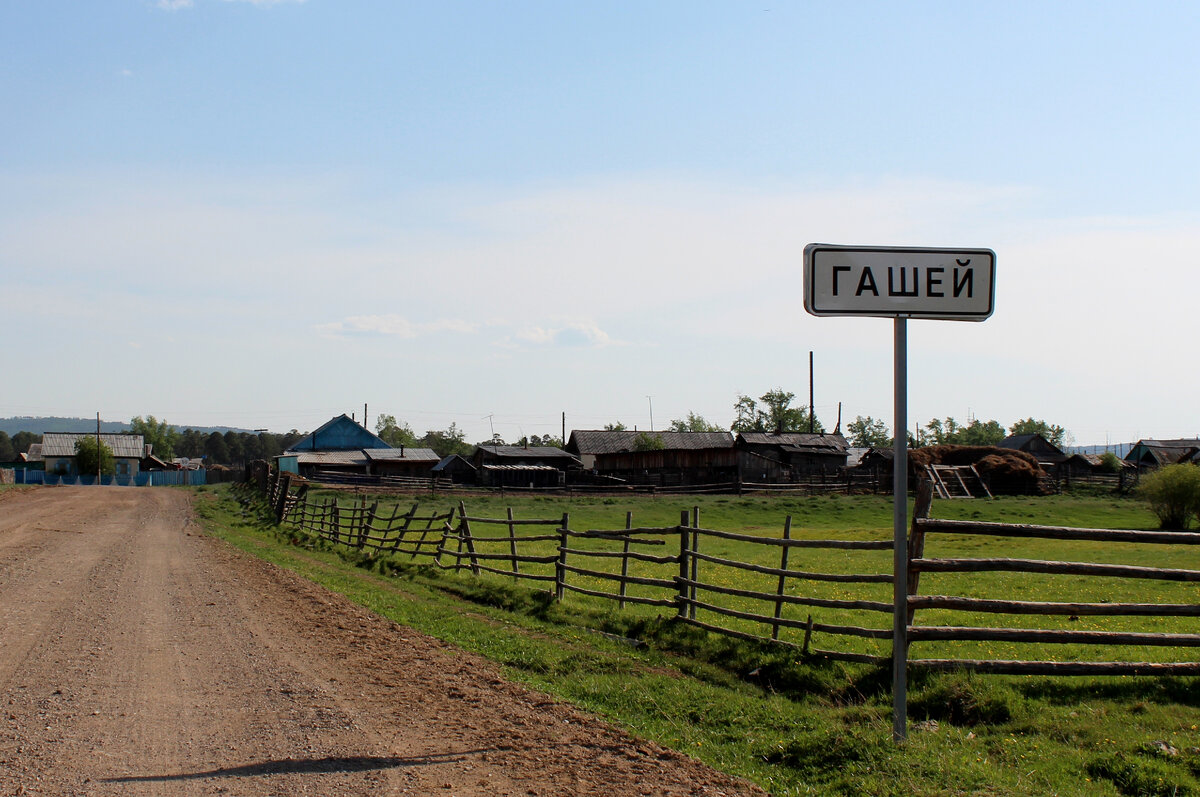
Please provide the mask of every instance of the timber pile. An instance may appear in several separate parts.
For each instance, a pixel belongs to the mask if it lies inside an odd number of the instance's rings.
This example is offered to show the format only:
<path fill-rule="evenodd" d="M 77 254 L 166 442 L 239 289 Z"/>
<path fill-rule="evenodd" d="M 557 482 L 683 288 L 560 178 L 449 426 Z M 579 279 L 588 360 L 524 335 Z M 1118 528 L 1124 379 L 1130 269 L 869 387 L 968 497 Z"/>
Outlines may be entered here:
<path fill-rule="evenodd" d="M 917 478 L 930 465 L 974 466 L 982 478 L 986 480 L 992 493 L 1021 495 L 1040 494 L 1045 492 L 1041 467 L 1033 456 L 1025 452 L 988 446 L 972 446 L 940 445 L 914 449 L 909 454 L 910 478 Z"/>

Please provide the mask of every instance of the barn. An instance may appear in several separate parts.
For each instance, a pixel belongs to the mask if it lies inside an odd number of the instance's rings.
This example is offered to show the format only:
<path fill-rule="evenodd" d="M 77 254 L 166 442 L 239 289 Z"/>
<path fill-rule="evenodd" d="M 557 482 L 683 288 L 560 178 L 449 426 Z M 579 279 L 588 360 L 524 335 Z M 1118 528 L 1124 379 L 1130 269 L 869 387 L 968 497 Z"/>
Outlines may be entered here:
<path fill-rule="evenodd" d="M 601 479 L 634 484 L 652 484 L 662 486 L 693 485 L 731 482 L 737 479 L 739 463 L 732 432 L 642 432 L 623 430 L 577 430 L 572 432 L 566 450 L 579 456 L 584 468 Z"/>

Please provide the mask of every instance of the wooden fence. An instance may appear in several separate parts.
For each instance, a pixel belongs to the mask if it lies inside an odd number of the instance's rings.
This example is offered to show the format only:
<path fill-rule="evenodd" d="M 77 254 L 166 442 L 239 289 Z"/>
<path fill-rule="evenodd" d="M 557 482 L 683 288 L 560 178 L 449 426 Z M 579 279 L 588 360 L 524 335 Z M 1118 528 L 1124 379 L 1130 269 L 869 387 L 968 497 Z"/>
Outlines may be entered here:
<path fill-rule="evenodd" d="M 791 517 L 786 518 L 779 538 L 702 528 L 698 510 L 682 511 L 678 526 L 636 527 L 629 512 L 623 528 L 572 530 L 569 514 L 542 519 L 490 518 L 471 515 L 462 502 L 448 513 L 418 515 L 418 506 L 380 518 L 377 504 L 339 507 L 334 500 L 311 504 L 304 489 L 291 494 L 287 476 L 272 475 L 266 488 L 278 518 L 331 541 L 352 547 L 401 554 L 441 568 L 496 575 L 533 583 L 563 600 L 568 592 L 615 603 L 619 609 L 635 604 L 670 609 L 678 621 L 727 636 L 794 647 L 806 654 L 832 659 L 883 664 L 892 659 L 877 647 L 891 644 L 892 575 L 889 571 L 893 541 L 794 538 Z M 931 488 L 920 484 L 908 547 L 909 645 L 938 641 L 990 641 L 1021 645 L 1056 644 L 1200 647 L 1200 634 L 931 625 L 916 624 L 915 617 L 931 610 L 1014 615 L 1200 617 L 1198 603 L 1044 602 L 978 595 L 918 595 L 921 574 L 995 572 L 1200 582 L 1200 571 L 1123 565 L 991 557 L 928 558 L 924 552 L 929 535 L 974 535 L 1186 546 L 1200 544 L 1200 534 L 1068 528 L 930 519 Z M 908 666 L 937 670 L 960 669 L 991 673 L 1083 675 L 1200 674 L 1200 662 L 1071 661 L 914 658 Z M 845 551 L 842 572 L 797 567 L 795 558 L 807 548 Z M 815 622 L 810 610 L 821 609 L 832 622 Z"/>

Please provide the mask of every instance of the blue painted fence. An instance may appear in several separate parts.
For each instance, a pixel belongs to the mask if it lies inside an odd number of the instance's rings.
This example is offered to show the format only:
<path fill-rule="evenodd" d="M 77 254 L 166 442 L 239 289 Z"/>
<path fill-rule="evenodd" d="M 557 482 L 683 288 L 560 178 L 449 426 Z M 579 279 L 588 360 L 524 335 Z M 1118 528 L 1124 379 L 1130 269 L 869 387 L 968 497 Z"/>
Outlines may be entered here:
<path fill-rule="evenodd" d="M 205 470 L 155 471 L 142 472 L 134 476 L 101 476 L 101 484 L 108 486 L 199 486 L 207 485 L 207 475 Z M 64 476 L 37 470 L 16 470 L 16 484 L 42 484 L 54 486 L 94 486 L 97 480 L 96 476 Z"/>

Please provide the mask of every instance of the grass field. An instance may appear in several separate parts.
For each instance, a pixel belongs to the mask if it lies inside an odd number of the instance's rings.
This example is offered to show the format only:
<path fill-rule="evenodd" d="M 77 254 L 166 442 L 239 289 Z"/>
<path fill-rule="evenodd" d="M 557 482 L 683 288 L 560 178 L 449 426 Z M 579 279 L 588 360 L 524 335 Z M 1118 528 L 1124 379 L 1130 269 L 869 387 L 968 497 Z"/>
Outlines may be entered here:
<path fill-rule="evenodd" d="M 802 660 L 795 652 L 718 637 L 659 618 L 662 609 L 632 608 L 618 614 L 611 604 L 570 593 L 561 605 L 503 576 L 478 578 L 341 555 L 309 539 L 299 544 L 235 502 L 227 488 L 202 488 L 201 511 L 214 534 L 338 590 L 382 614 L 498 661 L 513 676 L 731 772 L 747 776 L 777 794 L 1199 794 L 1200 785 L 1200 682 L 1192 678 L 1052 678 L 914 674 L 910 687 L 911 739 L 899 748 L 890 741 L 890 674 L 877 668 Z M 675 525 L 682 510 L 698 509 L 702 527 L 780 537 L 784 516 L 792 515 L 793 536 L 889 539 L 892 504 L 885 497 L 818 497 L 560 498 L 481 495 L 463 498 L 471 515 L 503 518 L 510 506 L 518 518 L 558 517 L 569 511 L 571 529 L 623 528 L 627 511 L 637 526 Z M 985 574 L 925 577 L 920 592 L 1054 600 L 1200 602 L 1194 584 Z M 1142 504 L 1128 499 L 1054 497 L 935 503 L 936 517 L 1115 528 L 1153 529 L 1155 519 Z M 1158 547 L 1147 552 L 1124 545 L 940 536 L 927 544 L 926 555 L 987 555 L 1147 564 L 1200 570 L 1196 552 Z M 992 643 L 921 643 L 918 657 L 1004 657 L 1078 659 L 1195 660 L 1195 649 L 1145 648 L 1121 651 L 1062 645 L 1012 651 Z M 793 558 L 789 567 L 842 572 L 890 572 L 890 553 L 804 550 L 805 561 Z M 1061 619 L 1073 627 L 1198 632 L 1195 618 L 1156 620 L 1134 618 Z M 875 590 L 889 600 L 890 585 L 820 585 L 833 589 Z M 998 624 L 997 616 L 957 616 L 955 624 Z M 425 510 L 450 508 L 441 496 L 420 499 Z M 707 551 L 737 556 L 746 546 L 734 543 Z M 637 649 L 613 637 L 638 637 L 648 644 Z M 719 570 L 701 570 L 702 581 L 724 577 Z M 948 622 L 931 611 L 923 624 Z M 891 618 L 880 614 L 872 623 L 886 628 Z M 1023 618 L 1003 618 L 1003 624 L 1017 625 Z"/>

